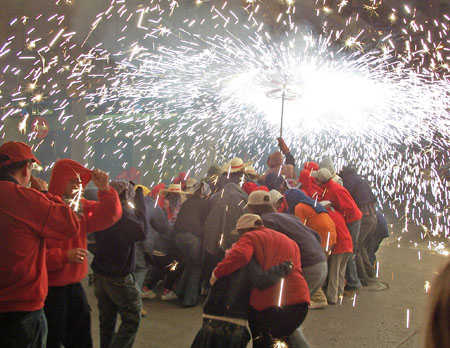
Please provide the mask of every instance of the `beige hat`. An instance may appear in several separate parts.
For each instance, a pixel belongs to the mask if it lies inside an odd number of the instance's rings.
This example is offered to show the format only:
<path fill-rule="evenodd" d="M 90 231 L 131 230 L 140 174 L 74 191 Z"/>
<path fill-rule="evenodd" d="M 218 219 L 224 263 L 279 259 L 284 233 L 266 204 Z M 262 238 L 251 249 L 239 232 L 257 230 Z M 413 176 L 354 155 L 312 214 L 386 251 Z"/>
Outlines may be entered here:
<path fill-rule="evenodd" d="M 253 166 L 249 165 L 245 168 L 245 172 L 249 174 L 250 175 L 258 175 L 258 174 Z"/>
<path fill-rule="evenodd" d="M 257 191 L 254 191 L 249 195 L 247 205 L 264 205 L 271 204 L 270 196 L 268 192 L 260 190 L 255 190 Z"/>
<path fill-rule="evenodd" d="M 329 181 L 333 176 L 328 168 L 320 168 L 319 170 L 310 172 L 312 173 L 310 174 L 319 181 L 323 183 L 325 183 Z"/>
<path fill-rule="evenodd" d="M 243 214 L 238 220 L 236 225 L 236 229 L 231 232 L 233 234 L 239 234 L 238 230 L 240 230 L 249 228 L 262 227 L 263 225 L 262 221 L 259 215 L 251 214 Z"/>
<path fill-rule="evenodd" d="M 274 190 L 269 191 L 270 201 L 272 204 L 276 204 L 278 201 L 284 197 L 280 192 L 274 189 Z"/>
<path fill-rule="evenodd" d="M 235 172 L 244 171 L 246 167 L 247 167 L 253 162 L 246 162 L 244 163 L 242 159 L 238 157 L 235 157 L 229 162 L 223 166 L 222 170 L 225 174 L 225 172 L 229 172 L 233 173 Z"/>
<path fill-rule="evenodd" d="M 186 189 L 188 190 L 194 186 L 197 182 L 198 181 L 194 178 L 188 178 L 186 181 Z"/>
<path fill-rule="evenodd" d="M 161 193 L 165 194 L 169 193 L 186 194 L 186 192 L 182 191 L 181 184 L 169 184 L 167 188 L 167 189 L 161 191 Z"/>

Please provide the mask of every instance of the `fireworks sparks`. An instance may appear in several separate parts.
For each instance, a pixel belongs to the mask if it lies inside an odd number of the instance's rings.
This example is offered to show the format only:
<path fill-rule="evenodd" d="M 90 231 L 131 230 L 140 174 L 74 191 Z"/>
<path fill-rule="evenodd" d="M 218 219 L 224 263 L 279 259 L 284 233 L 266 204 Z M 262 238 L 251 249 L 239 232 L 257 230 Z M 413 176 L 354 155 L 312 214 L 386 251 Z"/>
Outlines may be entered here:
<path fill-rule="evenodd" d="M 116 0 L 104 6 L 84 31 L 69 24 L 61 6 L 69 4 L 75 9 L 79 4 L 70 0 L 54 6 L 54 14 L 25 13 L 8 21 L 8 28 L 23 33 L 23 45 L 17 45 L 18 36 L 13 34 L 0 44 L 1 123 L 17 117 L 23 107 L 50 105 L 59 123 L 58 128 L 65 128 L 77 138 L 91 144 L 96 141 L 104 147 L 91 149 L 85 160 L 92 166 L 96 156 L 126 169 L 133 162 L 128 151 L 132 145 L 141 156 L 148 154 L 138 165 L 146 180 L 157 182 L 171 178 L 176 170 L 192 168 L 192 176 L 197 175 L 220 154 L 228 159 L 243 153 L 254 160 L 256 169 L 261 169 L 277 135 L 274 125 L 279 123 L 279 100 L 267 97 L 267 92 L 280 85 L 292 86 L 298 98 L 286 101 L 284 116 L 289 128 L 283 133 L 299 163 L 311 159 L 319 159 L 325 150 L 335 160 L 337 170 L 351 162 L 372 182 L 378 198 L 398 214 L 405 211 L 405 231 L 410 223 L 426 225 L 434 236 L 448 236 L 448 178 L 445 167 L 448 157 L 449 122 L 448 47 L 447 35 L 449 18 L 425 20 L 416 15 L 417 11 L 407 4 L 396 9 L 388 8 L 380 1 L 371 1 L 347 16 L 349 1 L 335 1 L 333 5 L 317 0 L 313 13 L 319 12 L 321 33 L 299 25 L 296 1 L 279 1 L 284 10 L 272 14 L 276 28 L 262 23 L 264 16 L 270 16 L 257 1 L 247 1 L 242 7 L 225 2 L 196 1 L 194 18 L 181 1 L 154 1 L 147 8 Z M 72 108 L 73 100 L 82 97 L 86 103 L 88 114 L 85 124 L 77 124 Z M 385 21 L 372 29 L 361 24 L 362 17 L 367 23 Z M 327 22 L 332 16 L 342 16 L 342 21 Z M 0 127 L 3 138 L 7 127 Z"/>
<path fill-rule="evenodd" d="M 83 188 L 80 175 L 79 173 L 76 173 L 77 178 L 79 183 L 78 183 L 76 188 L 72 192 L 74 196 L 73 197 L 70 201 L 69 204 L 73 211 L 78 212 L 79 212 L 80 208 L 80 205 L 83 192 Z"/>
<path fill-rule="evenodd" d="M 409 328 L 410 324 L 410 311 L 408 308 L 406 311 L 406 328 Z"/>
<path fill-rule="evenodd" d="M 275 348 L 288 348 L 288 345 L 284 341 L 277 339 L 275 339 L 273 344 L 272 347 Z"/>
<path fill-rule="evenodd" d="M 424 287 L 425 292 L 428 293 L 430 289 L 431 286 L 430 285 L 429 281 L 426 281 Z"/>
<path fill-rule="evenodd" d="M 281 307 L 282 299 L 283 290 L 284 284 L 284 278 L 282 278 L 281 281 L 280 285 L 280 289 L 278 303 L 278 307 Z"/>

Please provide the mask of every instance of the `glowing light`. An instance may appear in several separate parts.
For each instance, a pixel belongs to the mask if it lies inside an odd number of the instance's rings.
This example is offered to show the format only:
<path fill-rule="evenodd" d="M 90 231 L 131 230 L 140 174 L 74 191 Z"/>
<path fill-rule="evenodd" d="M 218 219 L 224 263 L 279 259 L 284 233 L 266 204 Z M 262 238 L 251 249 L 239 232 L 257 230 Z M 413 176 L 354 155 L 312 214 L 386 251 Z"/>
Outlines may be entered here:
<path fill-rule="evenodd" d="M 280 289 L 278 302 L 278 306 L 281 307 L 282 300 L 282 296 L 284 284 L 284 278 L 281 279 Z"/>

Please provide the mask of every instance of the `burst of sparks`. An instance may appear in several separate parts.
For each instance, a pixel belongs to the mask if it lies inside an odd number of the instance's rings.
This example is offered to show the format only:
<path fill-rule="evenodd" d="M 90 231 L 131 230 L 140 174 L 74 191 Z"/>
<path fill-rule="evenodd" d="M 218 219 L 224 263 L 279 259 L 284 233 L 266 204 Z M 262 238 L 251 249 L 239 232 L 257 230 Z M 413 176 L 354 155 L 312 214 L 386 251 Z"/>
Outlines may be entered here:
<path fill-rule="evenodd" d="M 179 263 L 179 262 L 175 260 L 176 261 L 174 261 L 169 265 L 168 266 L 169 270 L 171 271 L 175 271 Z"/>
<path fill-rule="evenodd" d="M 272 347 L 273 348 L 288 348 L 288 346 L 285 341 L 283 341 L 279 339 L 275 339 L 273 344 Z"/>
<path fill-rule="evenodd" d="M 429 281 L 425 281 L 424 289 L 426 293 L 428 293 L 430 289 L 431 285 L 430 287 L 430 283 Z"/>
<path fill-rule="evenodd" d="M 72 209 L 73 211 L 78 212 L 79 212 L 81 199 L 82 197 L 83 191 L 83 187 L 81 182 L 81 178 L 79 173 L 76 173 L 76 175 L 78 179 L 79 184 L 77 186 L 73 191 L 74 196 L 70 201 L 69 205 Z"/>

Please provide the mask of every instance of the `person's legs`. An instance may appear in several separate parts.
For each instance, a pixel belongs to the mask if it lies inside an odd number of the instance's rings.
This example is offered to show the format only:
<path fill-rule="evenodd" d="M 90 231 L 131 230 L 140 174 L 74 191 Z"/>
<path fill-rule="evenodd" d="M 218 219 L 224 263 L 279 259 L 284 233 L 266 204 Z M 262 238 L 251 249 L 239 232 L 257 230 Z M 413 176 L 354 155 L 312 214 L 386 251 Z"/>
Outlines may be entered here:
<path fill-rule="evenodd" d="M 0 347 L 17 348 L 45 348 L 47 339 L 47 323 L 43 309 L 30 312 L 12 312 L 0 313 Z"/>
<path fill-rule="evenodd" d="M 346 269 L 348 263 L 348 259 L 351 257 L 351 253 L 343 253 L 340 259 L 340 263 L 338 273 L 338 298 L 344 294 L 345 281 Z"/>
<path fill-rule="evenodd" d="M 68 301 L 67 308 L 68 311 L 67 316 L 66 334 L 63 340 L 63 344 L 65 348 L 93 348 L 93 342 L 91 332 L 91 328 L 90 307 L 88 303 L 87 298 L 81 283 L 75 283 L 68 285 L 68 296 L 66 300 Z"/>
<path fill-rule="evenodd" d="M 140 243 L 136 243 L 136 265 L 134 273 L 136 281 L 138 288 L 142 291 L 143 286 L 146 275 L 147 269 L 147 262 L 145 256 L 145 254 L 143 248 Z"/>
<path fill-rule="evenodd" d="M 358 276 L 365 284 L 369 276 L 374 276 L 373 266 L 371 267 L 367 252 L 368 239 L 371 234 L 376 230 L 376 225 L 377 221 L 375 216 L 367 215 L 363 215 L 361 222 L 360 231 L 358 239 L 358 249 L 359 251 L 356 255 L 356 259 L 355 259 Z M 370 274 L 367 273 L 366 268 L 370 268 L 369 269 Z"/>
<path fill-rule="evenodd" d="M 121 324 L 109 347 L 111 348 L 127 348 L 132 347 L 137 334 L 141 319 L 141 313 L 142 303 L 139 288 L 132 273 L 127 276 L 115 279 L 108 278 L 104 280 L 106 285 L 105 289 L 112 302 L 117 306 L 121 319 Z"/>
<path fill-rule="evenodd" d="M 328 259 L 329 267 L 328 280 L 328 284 L 326 294 L 327 299 L 329 304 L 336 304 L 338 300 L 339 292 L 338 294 L 339 280 L 339 268 L 341 264 L 342 256 L 344 254 L 338 254 L 334 255 L 330 255 Z"/>
<path fill-rule="evenodd" d="M 48 327 L 47 348 L 60 348 L 62 345 L 64 337 L 65 337 L 68 311 L 66 298 L 67 296 L 67 285 L 62 287 L 49 287 L 47 296 L 45 302 L 44 310 Z"/>
<path fill-rule="evenodd" d="M 109 348 L 112 341 L 115 335 L 115 328 L 117 319 L 118 309 L 116 305 L 112 302 L 108 295 L 106 289 L 105 280 L 100 274 L 95 274 L 94 287 L 95 295 L 98 301 L 99 318 L 100 340 L 100 348 Z"/>
<path fill-rule="evenodd" d="M 359 251 L 358 246 L 359 232 L 360 228 L 361 220 L 358 220 L 347 225 L 352 238 L 353 246 L 353 255 L 349 259 L 347 265 L 346 278 L 347 282 L 347 286 L 352 289 L 359 289 L 362 285 L 357 272 L 355 260 L 355 255 L 357 255 Z"/>
<path fill-rule="evenodd" d="M 310 293 L 310 295 L 314 294 L 323 284 L 327 276 L 328 268 L 327 262 L 323 261 L 311 266 L 302 269 L 302 274 L 307 283 Z"/>

